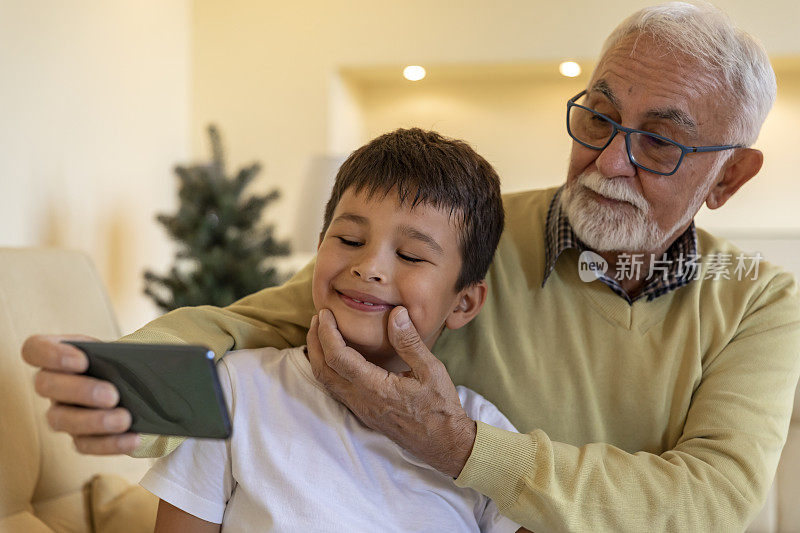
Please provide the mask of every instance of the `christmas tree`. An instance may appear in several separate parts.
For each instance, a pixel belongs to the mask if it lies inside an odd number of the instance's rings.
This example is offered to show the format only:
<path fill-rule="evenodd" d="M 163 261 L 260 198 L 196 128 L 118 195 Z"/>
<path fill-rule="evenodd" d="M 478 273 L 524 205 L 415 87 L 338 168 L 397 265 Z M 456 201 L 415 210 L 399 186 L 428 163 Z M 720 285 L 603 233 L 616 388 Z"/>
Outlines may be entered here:
<path fill-rule="evenodd" d="M 145 294 L 151 297 L 159 308 L 167 312 L 180 307 L 203 305 L 226 306 L 247 295 L 283 281 L 275 269 L 268 264 L 271 257 L 288 255 L 289 251 L 288 241 L 277 241 L 273 235 L 274 226 L 259 224 L 262 210 L 280 196 L 276 189 L 264 195 L 244 197 L 243 191 L 260 171 L 260 165 L 256 163 L 242 169 L 233 177 L 226 177 L 224 153 L 219 133 L 214 125 L 208 127 L 212 151 L 212 161 L 206 165 L 177 166 L 175 171 L 180 181 L 178 212 L 173 215 L 158 214 L 157 219 L 166 229 L 171 238 L 179 243 L 174 264 L 167 276 L 160 276 L 148 270 L 145 274 Z"/>

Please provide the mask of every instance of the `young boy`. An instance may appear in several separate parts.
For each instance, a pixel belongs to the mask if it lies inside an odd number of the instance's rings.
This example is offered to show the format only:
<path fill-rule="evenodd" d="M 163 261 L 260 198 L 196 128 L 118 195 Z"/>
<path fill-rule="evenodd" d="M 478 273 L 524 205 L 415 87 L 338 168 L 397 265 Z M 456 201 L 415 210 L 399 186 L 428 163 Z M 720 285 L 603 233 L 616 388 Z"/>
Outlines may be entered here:
<path fill-rule="evenodd" d="M 194 529 L 216 531 L 222 526 L 234 530 L 307 531 L 517 531 L 518 526 L 499 514 L 494 504 L 476 491 L 456 487 L 452 479 L 416 459 L 383 435 L 364 427 L 347 408 L 329 396 L 313 375 L 304 347 L 281 350 L 270 348 L 232 352 L 224 356 L 218 368 L 232 418 L 234 435 L 227 441 L 189 439 L 168 456 L 158 461 L 142 480 L 142 485 L 161 498 L 156 530 Z M 394 372 L 408 369 L 387 341 L 387 317 L 394 306 L 404 306 L 427 347 L 432 347 L 444 328 L 456 329 L 468 323 L 482 307 L 488 288 L 483 280 L 502 232 L 504 218 L 497 174 L 487 162 L 464 143 L 416 128 L 387 133 L 355 151 L 342 165 L 327 204 L 312 283 L 313 302 L 317 310 L 330 309 L 345 342 L 375 364 Z M 470 417 L 513 431 L 511 424 L 493 405 L 473 391 L 458 386 L 459 399 Z"/>

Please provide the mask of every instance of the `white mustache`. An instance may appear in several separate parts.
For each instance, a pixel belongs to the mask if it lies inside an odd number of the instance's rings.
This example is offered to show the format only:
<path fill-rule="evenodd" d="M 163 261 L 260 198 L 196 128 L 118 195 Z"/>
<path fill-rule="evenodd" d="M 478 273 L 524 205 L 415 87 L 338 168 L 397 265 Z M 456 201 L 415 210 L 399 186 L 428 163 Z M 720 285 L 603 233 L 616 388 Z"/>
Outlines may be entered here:
<path fill-rule="evenodd" d="M 625 185 L 621 180 L 609 179 L 604 177 L 597 171 L 582 173 L 576 179 L 577 184 L 585 187 L 600 195 L 613 200 L 628 202 L 645 214 L 649 212 L 650 206 L 641 194 Z"/>

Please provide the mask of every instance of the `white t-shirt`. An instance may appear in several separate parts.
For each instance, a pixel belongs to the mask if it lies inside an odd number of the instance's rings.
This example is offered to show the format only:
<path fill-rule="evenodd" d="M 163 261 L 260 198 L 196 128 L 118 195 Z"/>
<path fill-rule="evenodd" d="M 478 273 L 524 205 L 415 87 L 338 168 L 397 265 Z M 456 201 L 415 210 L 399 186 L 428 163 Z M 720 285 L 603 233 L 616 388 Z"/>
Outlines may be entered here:
<path fill-rule="evenodd" d="M 512 532 L 520 527 L 499 513 L 493 502 L 475 490 L 456 487 L 453 479 L 421 462 L 380 433 L 365 427 L 347 408 L 331 397 L 316 380 L 302 347 L 283 350 L 268 348 L 230 352 L 219 362 L 218 371 L 231 415 L 233 434 L 229 440 L 189 439 L 154 465 L 141 481 L 141 485 L 162 499 L 195 516 L 231 530 L 343 532 L 411 531 Z M 457 387 L 461 403 L 470 417 L 504 429 L 515 431 L 510 422 L 491 403 L 470 389 Z"/>

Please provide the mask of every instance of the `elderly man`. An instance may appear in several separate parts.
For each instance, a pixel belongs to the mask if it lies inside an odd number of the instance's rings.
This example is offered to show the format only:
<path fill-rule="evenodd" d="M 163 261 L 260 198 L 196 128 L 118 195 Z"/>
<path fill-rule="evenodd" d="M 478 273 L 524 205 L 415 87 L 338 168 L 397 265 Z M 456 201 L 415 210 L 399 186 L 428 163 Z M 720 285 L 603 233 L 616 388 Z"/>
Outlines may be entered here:
<path fill-rule="evenodd" d="M 489 300 L 476 321 L 459 332 L 445 332 L 431 355 L 399 307 L 388 316 L 389 336 L 412 370 L 396 375 L 374 367 L 342 342 L 332 314 L 323 310 L 313 322 L 309 266 L 282 287 L 264 290 L 224 309 L 206 307 L 176 310 L 122 340 L 207 343 L 219 355 L 232 348 L 307 344 L 317 378 L 368 426 L 382 432 L 425 462 L 493 498 L 504 513 L 532 530 L 742 530 L 763 504 L 786 437 L 795 385 L 800 374 L 800 303 L 793 277 L 775 267 L 744 256 L 730 244 L 694 227 L 693 218 L 703 203 L 718 209 L 762 167 L 762 153 L 751 147 L 773 102 L 776 82 L 764 50 L 715 8 L 671 4 L 640 10 L 622 23 L 608 39 L 586 90 L 567 100 L 567 125 L 573 144 L 566 184 L 559 189 L 518 193 L 506 197 L 507 227 L 488 278 Z M 40 393 L 56 401 L 95 407 L 87 410 L 55 403 L 49 414 L 52 427 L 72 433 L 79 448 L 90 454 L 136 450 L 133 455 L 163 455 L 178 445 L 175 439 L 118 435 L 130 425 L 127 413 L 113 407 L 117 395 L 109 385 L 70 374 L 86 366 L 80 354 L 51 337 L 33 337 L 24 346 L 23 357 L 42 368 L 36 382 Z M 473 387 L 497 405 L 523 433 L 516 434 L 469 420 L 460 405 L 452 382 Z"/>

